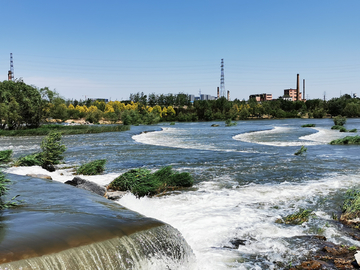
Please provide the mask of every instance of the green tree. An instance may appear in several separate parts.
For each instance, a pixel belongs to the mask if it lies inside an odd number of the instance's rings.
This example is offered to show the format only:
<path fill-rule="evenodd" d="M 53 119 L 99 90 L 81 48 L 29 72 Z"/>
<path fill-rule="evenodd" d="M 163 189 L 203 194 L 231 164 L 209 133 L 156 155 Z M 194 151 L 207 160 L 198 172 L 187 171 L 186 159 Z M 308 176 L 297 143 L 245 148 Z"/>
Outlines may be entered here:
<path fill-rule="evenodd" d="M 39 90 L 33 86 L 27 85 L 20 79 L 15 81 L 6 81 L 0 82 L 0 104 L 3 103 L 6 105 L 12 103 L 11 106 L 12 109 L 19 109 L 16 114 L 16 121 L 14 121 L 14 114 L 5 113 L 2 116 L 6 122 L 10 124 L 9 127 L 7 124 L 1 126 L 2 128 L 17 129 L 24 127 L 39 127 L 42 114 L 42 107 L 41 96 Z M 10 109 L 9 107 L 3 106 L 1 107 L 2 113 Z"/>
<path fill-rule="evenodd" d="M 41 143 L 41 147 L 42 151 L 41 153 L 42 167 L 50 171 L 54 171 L 55 169 L 53 165 L 59 164 L 64 158 L 63 154 L 66 150 L 66 146 L 61 143 L 61 133 L 59 132 L 53 132 L 51 133 L 45 137 Z"/>

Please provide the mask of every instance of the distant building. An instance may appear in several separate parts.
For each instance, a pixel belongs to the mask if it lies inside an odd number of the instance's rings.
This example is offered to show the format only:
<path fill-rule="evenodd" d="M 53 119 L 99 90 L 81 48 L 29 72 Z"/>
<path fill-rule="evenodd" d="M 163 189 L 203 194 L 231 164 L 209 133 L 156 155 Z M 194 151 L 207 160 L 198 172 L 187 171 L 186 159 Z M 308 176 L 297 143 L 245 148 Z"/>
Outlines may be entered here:
<path fill-rule="evenodd" d="M 251 95 L 250 94 L 249 99 L 257 99 L 255 100 L 259 102 L 262 101 L 267 101 L 272 100 L 272 94 L 269 94 L 263 93 L 261 94 L 257 94 Z"/>
<path fill-rule="evenodd" d="M 216 97 L 209 95 L 205 94 L 201 94 L 200 96 L 200 100 L 215 100 L 216 98 Z"/>
<path fill-rule="evenodd" d="M 189 99 L 190 102 L 194 102 L 195 100 L 195 95 L 188 95 Z"/>
<path fill-rule="evenodd" d="M 92 101 L 100 101 L 101 102 L 102 101 L 106 103 L 110 100 L 103 98 L 91 98 Z"/>
<path fill-rule="evenodd" d="M 302 94 L 303 93 L 299 92 L 299 97 L 297 97 L 297 89 L 293 89 L 289 88 L 291 89 L 285 89 L 284 92 L 284 98 L 291 98 L 291 101 L 302 100 Z"/>

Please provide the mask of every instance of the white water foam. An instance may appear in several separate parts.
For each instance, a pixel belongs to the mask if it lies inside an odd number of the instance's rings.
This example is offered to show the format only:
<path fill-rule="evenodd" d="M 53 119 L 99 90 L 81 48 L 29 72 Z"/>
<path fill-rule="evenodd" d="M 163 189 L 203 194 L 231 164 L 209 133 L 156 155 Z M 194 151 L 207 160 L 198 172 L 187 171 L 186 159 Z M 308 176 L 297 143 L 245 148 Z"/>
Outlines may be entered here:
<path fill-rule="evenodd" d="M 91 181 L 101 186 L 106 186 L 123 172 L 119 173 L 109 173 L 107 174 L 90 176 L 86 175 L 74 175 L 74 169 L 59 169 L 54 172 L 50 172 L 44 169 L 39 166 L 32 166 L 30 167 L 13 167 L 7 168 L 4 172 L 13 174 L 22 175 L 34 174 L 35 175 L 44 175 L 51 176 L 52 180 L 64 183 L 65 182 L 72 179 L 77 176 L 84 179 Z"/>
<path fill-rule="evenodd" d="M 316 181 L 310 181 L 302 183 L 289 183 L 261 185 L 256 184 L 240 187 L 235 186 L 231 189 L 224 189 L 219 186 L 221 179 L 215 182 L 203 182 L 197 186 L 198 190 L 185 192 L 180 194 L 160 197 L 138 199 L 129 193 L 118 201 L 122 205 L 149 217 L 155 218 L 168 223 L 180 231 L 194 251 L 197 258 L 197 264 L 196 269 L 227 269 L 235 267 L 239 269 L 261 269 L 261 265 L 253 261 L 247 262 L 246 258 L 250 256 L 265 257 L 270 269 L 274 268 L 272 261 L 285 261 L 293 256 L 298 256 L 307 250 L 301 247 L 294 249 L 282 238 L 309 234 L 312 225 L 306 224 L 302 226 L 288 226 L 275 223 L 276 219 L 292 213 L 300 208 L 306 208 L 315 204 L 320 196 L 325 196 L 341 188 L 345 188 L 358 183 L 360 179 L 358 175 L 340 177 L 335 178 L 331 177 Z M 357 245 L 358 242 L 345 238 L 339 239 L 341 232 L 331 225 L 325 226 L 326 221 L 331 221 L 331 217 L 319 209 L 315 213 L 319 218 L 318 222 L 322 224 L 323 233 L 331 242 L 347 241 Z M 222 247 L 230 245 L 229 240 L 236 238 L 248 240 L 245 246 L 240 246 L 238 250 L 227 249 Z"/>
<path fill-rule="evenodd" d="M 235 135 L 232 139 L 251 143 L 255 143 L 263 145 L 274 146 L 282 146 L 280 147 L 289 146 L 293 146 L 312 145 L 329 144 L 332 140 L 341 138 L 347 135 L 346 133 L 341 134 L 339 131 L 335 130 L 320 128 L 312 128 L 318 131 L 313 134 L 302 136 L 298 138 L 298 141 L 265 141 L 264 138 L 270 138 L 275 135 L 276 137 L 289 132 L 295 128 L 286 127 L 282 127 L 276 126 L 270 130 L 265 130 L 246 133 Z"/>
<path fill-rule="evenodd" d="M 249 152 L 253 153 L 258 152 L 253 150 L 244 150 L 226 149 L 222 149 L 216 146 L 212 143 L 206 142 L 199 140 L 192 140 L 193 135 L 187 130 L 180 129 L 176 128 L 162 128 L 161 131 L 148 132 L 139 134 L 132 136 L 132 139 L 137 142 L 150 145 L 162 146 L 176 148 L 189 149 L 204 150 L 226 152 Z"/>

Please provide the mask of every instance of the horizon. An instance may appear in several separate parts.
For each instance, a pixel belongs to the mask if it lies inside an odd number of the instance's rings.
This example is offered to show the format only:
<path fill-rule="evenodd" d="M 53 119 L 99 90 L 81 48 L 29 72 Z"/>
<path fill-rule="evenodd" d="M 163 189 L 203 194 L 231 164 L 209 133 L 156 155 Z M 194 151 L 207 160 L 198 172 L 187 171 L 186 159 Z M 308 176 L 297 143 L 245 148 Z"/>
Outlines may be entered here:
<path fill-rule="evenodd" d="M 22 78 L 25 83 L 41 88 L 46 87 L 56 91 L 66 99 L 106 98 L 110 100 L 128 100 L 131 94 L 175 94 L 182 93 L 198 96 L 199 90 L 203 94 L 215 96 L 220 83 L 221 69 L 221 59 L 224 59 L 225 90 L 230 92 L 230 99 L 248 100 L 249 95 L 267 93 L 275 99 L 283 95 L 285 89 L 296 88 L 296 75 L 300 74 L 300 92 L 305 78 L 306 99 L 329 99 L 346 94 L 360 94 L 358 82 L 360 71 L 360 38 L 356 33 L 360 24 L 357 13 L 360 8 L 360 2 L 355 0 L 344 1 L 304 1 L 300 4 L 283 0 L 269 2 L 264 0 L 254 1 L 183 1 L 178 3 L 161 0 L 150 3 L 142 0 L 136 2 L 110 1 L 105 5 L 99 2 L 78 1 L 74 3 L 67 0 L 60 3 L 49 3 L 43 0 L 32 2 L 15 1 L 3 3 L 3 10 L 17 10 L 4 13 L 2 32 L 7 41 L 0 45 L 0 81 L 7 80 L 7 73 L 10 68 L 10 53 L 13 53 L 15 78 Z"/>

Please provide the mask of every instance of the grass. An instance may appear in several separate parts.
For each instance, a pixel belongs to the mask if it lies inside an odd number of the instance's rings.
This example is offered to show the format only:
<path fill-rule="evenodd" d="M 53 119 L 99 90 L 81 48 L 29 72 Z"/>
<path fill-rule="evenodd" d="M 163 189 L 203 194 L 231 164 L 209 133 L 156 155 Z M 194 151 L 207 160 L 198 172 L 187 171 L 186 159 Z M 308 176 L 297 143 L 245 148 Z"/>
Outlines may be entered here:
<path fill-rule="evenodd" d="M 80 125 L 68 126 L 56 124 L 51 124 L 47 125 L 43 125 L 38 128 L 34 129 L 9 130 L 0 130 L 0 136 L 38 136 L 49 135 L 49 133 L 54 131 L 59 132 L 63 135 L 88 134 L 97 133 L 110 132 L 114 132 L 130 130 L 130 126 L 124 125 L 104 125 L 100 126 L 86 125 Z"/>
<path fill-rule="evenodd" d="M 4 151 L 0 151 L 0 164 L 3 163 L 9 163 L 11 161 L 11 157 L 13 152 L 12 150 L 2 150 Z"/>
<path fill-rule="evenodd" d="M 313 124 L 305 124 L 300 127 L 314 127 L 317 125 Z"/>
<path fill-rule="evenodd" d="M 343 138 L 334 140 L 329 143 L 332 145 L 360 145 L 360 136 L 358 135 L 354 136 L 347 136 Z"/>
<path fill-rule="evenodd" d="M 81 166 L 77 169 L 76 174 L 89 175 L 95 175 L 100 174 L 105 170 L 104 168 L 106 161 L 106 159 L 101 159 L 103 160 L 96 160 L 85 164 Z"/>
<path fill-rule="evenodd" d="M 171 166 L 166 166 L 152 174 L 150 170 L 142 168 L 133 169 L 121 175 L 111 182 L 107 189 L 126 191 L 131 191 L 136 197 L 152 196 L 167 190 L 172 189 L 183 187 L 191 187 L 193 184 L 193 180 L 190 174 L 185 172 L 181 173 L 174 172 Z"/>

